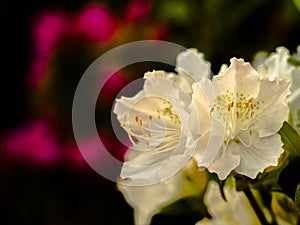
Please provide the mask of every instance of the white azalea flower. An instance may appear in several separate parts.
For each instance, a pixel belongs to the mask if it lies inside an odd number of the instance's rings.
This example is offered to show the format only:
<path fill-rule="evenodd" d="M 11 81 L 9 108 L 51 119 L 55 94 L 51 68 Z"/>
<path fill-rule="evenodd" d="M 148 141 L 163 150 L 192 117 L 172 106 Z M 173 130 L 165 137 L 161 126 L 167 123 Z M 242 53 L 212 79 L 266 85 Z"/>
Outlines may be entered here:
<path fill-rule="evenodd" d="M 203 78 L 209 78 L 211 74 L 210 65 L 210 63 L 204 59 L 204 55 L 203 53 L 199 53 L 196 49 L 191 48 L 186 51 L 179 53 L 177 57 L 176 70 L 180 76 L 175 76 L 175 81 L 186 93 L 191 94 L 192 94 L 192 84 L 195 82 L 199 81 Z"/>
<path fill-rule="evenodd" d="M 273 80 L 276 78 L 284 78 L 290 80 L 291 80 L 291 72 L 293 71 L 294 67 L 289 64 L 287 60 L 291 57 L 289 51 L 289 50 L 284 47 L 278 47 L 275 53 L 271 53 L 270 56 L 267 57 L 259 61 L 261 62 L 256 65 L 258 71 L 262 77 L 262 78 L 267 79 Z"/>
<path fill-rule="evenodd" d="M 136 225 L 145 225 L 150 224 L 152 218 L 154 214 L 158 213 L 161 208 L 170 204 L 180 199 L 188 196 L 197 195 L 204 191 L 206 184 L 206 173 L 199 171 L 195 162 L 192 159 L 181 171 L 174 176 L 164 182 L 158 183 L 151 185 L 138 187 L 134 186 L 123 185 L 119 184 L 118 187 L 123 194 L 127 201 L 134 209 L 134 219 Z"/>
<path fill-rule="evenodd" d="M 292 116 L 294 123 L 295 128 L 300 121 L 298 121 L 297 112 L 300 108 L 300 67 L 296 67 L 288 63 L 288 60 L 291 56 L 288 49 L 284 47 L 278 47 L 275 52 L 271 53 L 269 56 L 264 58 L 256 63 L 256 67 L 258 71 L 264 79 L 274 80 L 274 78 L 281 79 L 288 79 L 291 83 L 291 94 L 288 98 L 288 102 L 291 109 Z M 300 59 L 300 45 L 297 49 L 297 53 L 294 57 L 297 59 Z M 263 54 L 258 54 L 255 58 L 262 58 L 261 55 Z"/>
<path fill-rule="evenodd" d="M 237 192 L 233 187 L 227 186 L 224 187 L 224 192 L 227 202 L 223 199 L 218 185 L 215 181 L 211 181 L 208 185 L 207 191 L 205 195 L 204 200 L 209 212 L 213 219 L 206 218 L 195 224 L 198 225 L 233 225 L 231 224 L 240 225 L 256 225 L 260 223 L 248 200 L 243 192 Z"/>
<path fill-rule="evenodd" d="M 179 54 L 177 58 L 177 67 L 178 75 L 167 73 L 163 71 L 155 71 L 146 73 L 144 77 L 145 79 L 143 90 L 131 98 L 122 97 L 116 101 L 114 111 L 117 115 L 122 127 L 126 130 L 134 146 L 126 153 L 126 158 L 121 171 L 121 179 L 129 185 L 135 185 L 139 186 L 153 184 L 168 179 L 179 171 L 190 159 L 194 147 L 188 143 L 192 132 L 190 124 L 192 122 L 189 117 L 189 106 L 191 99 L 189 91 L 187 87 L 191 88 L 193 80 L 197 80 L 210 75 L 210 65 L 203 60 L 203 55 L 192 49 Z"/>
<path fill-rule="evenodd" d="M 200 136 L 194 157 L 200 167 L 206 167 L 211 172 L 215 172 L 223 181 L 233 169 L 238 173 L 254 178 L 267 167 L 277 165 L 277 161 L 280 155 L 283 151 L 280 135 L 277 133 L 288 116 L 289 108 L 286 103 L 286 97 L 289 92 L 288 87 L 290 83 L 286 80 L 276 80 L 272 81 L 265 79 L 260 79 L 260 75 L 252 68 L 250 64 L 241 59 L 232 58 L 230 67 L 218 75 L 213 77 L 212 81 L 205 79 L 198 84 L 193 85 L 194 92 L 192 99 L 192 115 L 195 121 L 199 121 L 201 128 Z"/>

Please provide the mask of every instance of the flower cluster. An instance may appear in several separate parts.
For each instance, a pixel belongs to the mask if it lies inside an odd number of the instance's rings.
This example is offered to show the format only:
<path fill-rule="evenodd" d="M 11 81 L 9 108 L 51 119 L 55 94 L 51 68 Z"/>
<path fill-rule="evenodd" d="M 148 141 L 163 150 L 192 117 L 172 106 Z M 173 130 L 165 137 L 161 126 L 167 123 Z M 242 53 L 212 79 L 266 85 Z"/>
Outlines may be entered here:
<path fill-rule="evenodd" d="M 204 54 L 199 52 L 195 49 L 188 49 L 177 56 L 176 74 L 163 71 L 147 72 L 144 76 L 145 82 L 142 90 L 132 98 L 122 97 L 116 100 L 114 110 L 122 127 L 124 128 L 133 144 L 128 151 L 122 169 L 118 187 L 123 193 L 126 199 L 135 209 L 135 220 L 137 225 L 145 225 L 150 223 L 151 217 L 163 207 L 179 199 L 189 195 L 197 195 L 207 187 L 207 206 L 213 220 L 205 219 L 197 224 L 221 224 L 217 222 L 225 219 L 230 224 L 239 224 L 238 217 L 231 215 L 239 206 L 239 211 L 247 211 L 249 203 L 243 193 L 224 189 L 222 194 L 226 196 L 235 205 L 232 210 L 225 201 L 216 208 L 212 203 L 217 196 L 211 197 L 213 192 L 217 192 L 217 185 L 211 181 L 212 177 L 222 182 L 230 177 L 235 177 L 238 184 L 238 177 L 242 177 L 246 180 L 256 180 L 269 169 L 278 166 L 280 156 L 285 155 L 283 138 L 280 133 L 284 123 L 288 121 L 295 128 L 299 122 L 297 114 L 299 107 L 299 88 L 300 70 L 294 62 L 298 63 L 299 54 L 291 57 L 287 49 L 281 47 L 269 56 L 257 55 L 254 67 L 243 59 L 231 58 L 229 66 L 223 65 L 218 75 L 211 76 L 210 63 L 204 59 Z M 243 213 L 250 218 L 256 215 L 253 211 Z M 254 217 L 248 224 L 257 224 L 258 218 Z M 249 195 L 248 182 L 246 184 Z"/>

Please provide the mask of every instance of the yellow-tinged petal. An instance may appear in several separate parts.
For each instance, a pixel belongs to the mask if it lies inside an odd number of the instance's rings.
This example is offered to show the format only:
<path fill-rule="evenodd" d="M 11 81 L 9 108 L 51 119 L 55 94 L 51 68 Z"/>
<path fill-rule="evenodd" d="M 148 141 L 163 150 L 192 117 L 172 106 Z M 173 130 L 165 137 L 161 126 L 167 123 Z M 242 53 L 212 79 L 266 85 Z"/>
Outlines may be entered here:
<path fill-rule="evenodd" d="M 245 195 L 241 192 L 237 192 L 234 187 L 229 186 L 225 185 L 224 189 L 224 193 L 227 200 L 226 202 L 221 195 L 220 189 L 218 185 L 215 181 L 211 181 L 208 185 L 207 192 L 206 192 L 204 201 L 208 208 L 209 213 L 213 217 L 210 219 L 204 219 L 198 222 L 196 225 L 207 225 L 205 224 L 214 225 L 233 225 L 231 224 L 238 225 L 256 225 L 260 223 L 253 210 Z"/>
<path fill-rule="evenodd" d="M 207 181 L 207 177 L 205 172 L 199 171 L 195 162 L 192 159 L 181 171 L 174 176 L 164 182 L 158 183 L 152 185 L 135 187 L 137 186 L 118 185 L 119 189 L 123 194 L 128 203 L 134 208 L 134 216 L 136 225 L 149 225 L 154 214 L 158 213 L 161 208 L 170 204 L 182 198 L 189 196 L 198 195 L 203 192 L 206 186 Z"/>

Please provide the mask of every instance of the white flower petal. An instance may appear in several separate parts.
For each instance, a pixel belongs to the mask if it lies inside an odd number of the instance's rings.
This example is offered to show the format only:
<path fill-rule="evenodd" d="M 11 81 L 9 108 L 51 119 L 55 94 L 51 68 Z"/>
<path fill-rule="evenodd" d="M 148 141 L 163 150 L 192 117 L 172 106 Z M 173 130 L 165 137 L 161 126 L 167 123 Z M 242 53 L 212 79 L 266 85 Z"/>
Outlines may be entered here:
<path fill-rule="evenodd" d="M 238 172 L 242 172 L 246 175 L 252 177 L 267 167 L 273 165 L 275 160 L 279 157 L 278 150 L 275 146 L 273 153 L 269 147 L 270 154 L 265 154 L 261 161 L 247 160 L 247 156 L 244 153 L 244 149 L 259 149 L 260 140 L 264 147 L 268 141 L 270 146 L 273 146 L 273 139 L 267 139 L 259 138 L 275 135 L 281 127 L 284 121 L 287 120 L 289 109 L 286 103 L 287 99 L 289 82 L 286 80 L 278 80 L 272 81 L 260 79 L 260 75 L 253 69 L 249 63 L 245 63 L 243 59 L 232 58 L 230 67 L 217 76 L 213 77 L 212 83 L 208 81 L 193 85 L 194 93 L 192 97 L 192 116 L 198 120 L 200 131 L 200 136 L 197 140 L 196 149 L 194 156 L 197 162 L 199 167 L 206 167 L 211 172 L 217 173 L 218 177 L 223 180 L 229 175 L 232 170 L 239 168 Z M 259 151 L 252 150 L 252 157 L 261 157 Z M 280 152 L 282 143 L 279 138 L 278 146 L 280 146 Z M 205 129 L 202 132 L 202 123 Z"/>
<path fill-rule="evenodd" d="M 284 47 L 278 47 L 277 49 L 276 47 L 276 52 L 270 54 L 270 56 L 266 58 L 262 65 L 261 65 L 257 68 L 259 73 L 263 76 L 261 77 L 265 79 L 267 78 L 272 81 L 277 77 L 278 78 L 285 78 L 290 80 L 291 78 L 291 73 L 293 69 L 293 67 L 289 64 L 288 63 L 288 59 L 290 58 L 290 54 L 288 50 Z"/>
<path fill-rule="evenodd" d="M 181 171 L 174 176 L 164 182 L 157 183 L 152 185 L 145 186 L 141 186 L 137 187 L 118 184 L 118 188 L 123 194 L 129 204 L 134 208 L 135 218 L 135 225 L 146 225 L 150 224 L 151 219 L 154 214 L 158 212 L 160 208 L 187 196 L 197 195 L 203 191 L 205 187 L 206 181 L 206 174 L 198 170 L 195 163 L 192 159 Z"/>
<path fill-rule="evenodd" d="M 196 49 L 189 49 L 185 51 L 180 53 L 177 57 L 176 70 L 179 74 L 183 73 L 187 75 L 191 78 L 192 78 L 193 84 L 195 81 L 199 81 L 203 78 L 209 78 L 211 72 L 210 67 L 210 63 L 208 62 L 204 59 L 204 55 L 203 53 L 199 53 Z"/>
<path fill-rule="evenodd" d="M 253 129 L 258 131 L 260 137 L 263 137 L 271 135 L 279 131 L 282 126 L 283 121 L 287 120 L 289 112 L 289 108 L 286 102 L 287 95 L 290 93 L 288 88 L 290 84 L 288 80 L 278 80 L 280 81 L 275 80 L 272 82 L 268 80 L 261 80 L 260 90 L 252 110 L 254 114 L 253 122 Z"/>
<path fill-rule="evenodd" d="M 194 83 L 193 88 L 194 92 L 192 97 L 191 112 L 191 118 L 193 118 L 195 124 L 198 124 L 198 129 L 200 128 L 197 134 L 201 136 L 195 140 L 196 142 L 196 149 L 194 154 L 194 158 L 197 162 L 199 167 L 208 167 L 213 161 L 218 154 L 220 149 L 219 146 L 221 146 L 223 142 L 224 138 L 224 127 L 216 121 L 210 118 L 211 108 L 212 102 L 215 97 L 213 92 L 214 88 L 210 80 L 204 79 L 199 83 Z M 209 132 L 212 130 L 216 131 L 213 133 Z M 195 132 L 195 128 L 191 129 Z"/>
<path fill-rule="evenodd" d="M 215 131 L 210 133 L 208 142 L 206 146 L 205 147 L 206 149 L 203 154 L 201 162 L 197 165 L 210 168 L 210 166 L 218 155 L 219 155 L 220 151 L 222 151 L 221 147 L 223 144 L 223 143 L 225 136 L 224 127 L 220 125 L 217 121 L 213 120 L 212 122 L 212 126 L 211 130 Z"/>
<path fill-rule="evenodd" d="M 126 183 L 132 185 L 140 185 L 160 182 L 167 178 L 172 176 L 185 166 L 190 159 L 194 148 L 191 146 L 186 147 L 186 142 L 185 138 L 180 139 L 176 145 L 170 151 L 164 152 L 156 152 L 157 147 L 151 151 L 137 151 L 133 149 L 128 150 L 126 154 L 126 159 L 123 165 L 121 172 L 121 179 L 128 179 Z"/>
<path fill-rule="evenodd" d="M 131 179 L 127 181 L 132 185 L 137 181 L 142 182 L 143 179 L 145 183 L 149 182 L 150 178 L 153 182 L 159 182 L 159 180 L 154 180 L 155 175 L 157 171 L 161 168 L 161 161 L 165 159 L 171 153 L 167 152 L 166 152 L 155 154 L 152 151 L 146 152 L 132 150 L 128 150 L 126 154 L 126 160 L 123 165 L 121 172 L 121 178 L 126 179 L 126 178 Z"/>
<path fill-rule="evenodd" d="M 246 96 L 249 95 L 255 98 L 259 90 L 259 76 L 257 72 L 253 69 L 249 63 L 245 63 L 243 59 L 233 58 L 230 60 L 231 64 L 228 69 L 221 74 L 213 77 L 213 85 L 217 86 L 222 94 L 226 94 L 227 91 L 235 93 L 242 93 Z"/>
<path fill-rule="evenodd" d="M 122 97 L 119 101 L 118 99 L 113 112 L 117 113 L 118 119 L 123 127 L 130 135 L 134 137 L 138 140 L 140 145 L 139 149 L 145 148 L 146 149 L 149 147 L 151 150 L 155 146 L 159 145 L 163 141 L 168 129 L 180 129 L 179 120 L 176 125 L 174 120 L 178 120 L 178 115 L 175 113 L 172 119 L 170 115 L 172 112 L 168 111 L 168 114 L 162 114 L 166 108 L 170 108 L 171 103 L 159 97 L 153 96 L 145 97 L 143 91 L 138 94 L 139 97 L 135 97 L 130 99 Z"/>
<path fill-rule="evenodd" d="M 204 54 L 203 53 L 199 53 L 196 49 L 189 49 L 177 55 L 177 65 L 175 69 L 178 73 L 180 75 L 174 76 L 174 81 L 186 94 L 191 95 L 192 95 L 192 84 L 199 81 L 204 78 L 206 79 L 210 77 L 211 70 L 210 69 L 210 63 L 205 60 L 204 58 Z"/>
<path fill-rule="evenodd" d="M 184 93 L 190 96 L 192 95 L 192 85 L 195 81 L 188 75 L 183 72 L 181 72 L 180 75 L 174 74 L 173 79 L 177 86 L 180 87 L 181 90 L 184 90 Z"/>
<path fill-rule="evenodd" d="M 187 112 L 189 104 L 191 100 L 190 96 L 186 93 L 184 89 L 175 83 L 175 76 L 181 77 L 179 75 L 169 76 L 171 75 L 162 71 L 152 71 L 154 72 L 149 72 L 145 74 L 146 81 L 144 86 L 145 96 L 158 96 L 162 98 L 167 100 L 172 103 L 173 109 L 175 109 L 180 117 L 180 120 L 183 126 L 183 131 L 187 135 L 191 134 L 189 129 L 191 121 L 190 122 L 189 116 Z M 143 108 L 147 108 L 146 104 Z"/>
<path fill-rule="evenodd" d="M 126 179 L 126 184 L 137 185 L 143 185 L 156 183 L 168 178 L 180 170 L 189 160 L 192 154 L 192 149 L 187 144 L 187 136 L 191 136 L 191 126 L 192 122 L 189 115 L 188 108 L 191 101 L 191 96 L 184 91 L 181 87 L 176 84 L 176 76 L 180 77 L 180 75 L 175 75 L 167 73 L 163 71 L 148 72 L 144 75 L 145 81 L 144 86 L 142 91 L 132 98 L 127 98 L 123 97 L 117 101 L 114 110 L 122 126 L 128 134 L 129 138 L 133 144 L 131 150 L 127 152 L 125 162 L 121 171 L 121 178 Z"/>
<path fill-rule="evenodd" d="M 288 50 L 284 47 L 278 47 L 275 52 L 271 53 L 258 67 L 258 70 L 262 78 L 267 79 L 274 80 L 275 78 L 280 79 L 288 79 L 291 83 L 291 94 L 288 98 L 289 105 L 293 116 L 293 126 L 297 129 L 298 120 L 297 115 L 297 109 L 299 109 L 300 102 L 299 100 L 300 92 L 299 88 L 300 82 L 300 69 L 290 64 L 288 60 L 291 56 Z M 300 59 L 300 45 L 297 48 L 297 53 L 292 55 L 296 59 Z"/>
<path fill-rule="evenodd" d="M 219 73 L 219 75 L 226 71 L 228 69 L 228 65 L 226 64 L 222 64 L 220 68 L 218 75 Z"/>
<path fill-rule="evenodd" d="M 211 164 L 207 167 L 210 172 L 215 172 L 218 176 L 220 180 L 223 180 L 227 178 L 227 177 L 231 172 L 233 170 L 240 164 L 240 157 L 238 149 L 235 142 L 233 142 L 227 147 L 226 151 L 222 152 L 222 149 L 220 149 L 220 156 Z"/>
<path fill-rule="evenodd" d="M 300 60 L 300 45 L 298 45 L 297 48 L 297 53 L 293 56 L 298 60 Z"/>
<path fill-rule="evenodd" d="M 193 90 L 192 101 L 190 105 L 191 113 L 191 118 L 193 121 L 192 127 L 192 131 L 198 136 L 211 130 L 211 125 L 210 116 L 211 105 L 215 96 L 213 92 L 211 91 L 212 89 L 211 81 L 207 79 L 206 79 L 201 82 L 202 83 L 197 83 L 193 84 Z M 197 128 L 199 129 L 201 130 L 197 130 Z"/>
<path fill-rule="evenodd" d="M 225 211 L 227 207 L 227 203 L 224 200 L 221 194 L 219 185 L 214 181 L 210 181 L 208 184 L 206 193 L 204 197 L 204 202 L 208 208 L 210 214 L 212 214 L 212 216 L 220 214 L 224 209 Z M 226 194 L 228 191 L 228 187 L 224 188 L 224 193 L 226 189 Z M 228 197 L 230 196 L 225 196 Z"/>
<path fill-rule="evenodd" d="M 164 71 L 152 71 L 154 72 L 149 72 L 145 73 L 144 78 L 146 79 L 145 82 L 144 86 L 145 96 L 159 96 L 162 98 L 166 98 L 170 96 L 170 92 L 171 93 L 174 91 L 173 86 L 173 80 L 165 76 L 166 75 Z"/>
<path fill-rule="evenodd" d="M 114 107 L 114 112 L 117 116 L 118 120 L 123 122 L 124 118 L 124 115 L 128 115 L 130 111 L 133 107 L 134 104 L 139 101 L 145 97 L 145 95 L 144 91 L 141 91 L 133 97 L 132 98 L 128 98 L 123 96 L 119 99 L 116 99 L 116 103 Z"/>
<path fill-rule="evenodd" d="M 241 163 L 240 161 L 239 166 L 234 170 L 239 173 L 247 176 L 253 179 L 257 176 L 259 172 L 263 172 L 266 167 L 272 166 L 276 166 L 281 153 L 283 152 L 281 138 L 279 134 L 275 134 L 269 137 L 259 138 L 257 133 L 255 131 L 252 135 L 252 142 L 251 146 L 247 147 L 241 144 L 238 144 Z"/>
<path fill-rule="evenodd" d="M 300 122 L 300 121 L 298 120 L 297 111 L 300 110 L 300 67 L 297 67 L 292 73 L 292 81 L 291 90 L 291 94 L 288 98 L 289 106 L 290 106 L 294 122 L 294 127 L 297 128 L 297 124 L 299 124 Z M 300 49 L 298 54 L 300 55 Z M 300 47 L 299 45 L 298 49 Z M 298 129 L 299 131 L 299 126 Z"/>
<path fill-rule="evenodd" d="M 167 159 L 163 161 L 161 167 L 162 169 L 158 171 L 156 175 L 157 175 L 158 178 L 170 177 L 176 174 L 173 172 L 178 170 L 178 168 L 183 168 L 188 162 L 191 158 L 191 155 L 187 153 L 188 154 L 178 155 L 172 156 Z"/>
<path fill-rule="evenodd" d="M 203 165 L 201 164 L 203 161 L 203 156 L 205 152 L 206 148 L 206 147 L 208 143 L 211 139 L 210 138 L 210 132 L 209 132 L 202 134 L 201 137 L 200 137 L 192 142 L 191 144 L 196 147 L 193 155 L 193 157 L 199 167 L 203 167 Z"/>
<path fill-rule="evenodd" d="M 250 204 L 245 196 L 242 192 L 237 192 L 233 187 L 225 185 L 224 189 L 224 193 L 226 197 L 227 201 L 225 202 L 221 195 L 220 189 L 215 181 L 211 181 L 208 185 L 207 191 L 205 195 L 205 199 L 204 200 L 208 208 L 209 213 L 211 214 L 212 218 L 210 219 L 205 218 L 205 219 L 200 221 L 195 225 L 233 225 L 231 224 L 240 225 L 255 225 L 260 223 L 253 210 Z"/>

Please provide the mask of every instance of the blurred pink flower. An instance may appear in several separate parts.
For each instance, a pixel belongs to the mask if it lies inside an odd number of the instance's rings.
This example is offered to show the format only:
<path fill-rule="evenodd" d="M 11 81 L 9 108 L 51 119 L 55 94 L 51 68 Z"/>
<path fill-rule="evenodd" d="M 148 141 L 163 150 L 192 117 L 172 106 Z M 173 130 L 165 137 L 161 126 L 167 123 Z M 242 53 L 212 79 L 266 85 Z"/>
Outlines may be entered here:
<path fill-rule="evenodd" d="M 109 77 L 109 78 L 104 85 L 101 91 L 101 95 L 103 95 L 103 97 L 110 99 L 108 100 L 113 100 L 125 85 L 128 84 L 129 81 L 125 79 L 122 77 L 120 72 L 118 71 Z"/>
<path fill-rule="evenodd" d="M 68 28 L 70 24 L 70 19 L 67 15 L 62 13 L 63 12 L 54 12 L 50 11 L 44 13 L 39 17 L 37 19 L 33 27 L 33 35 L 35 40 L 34 44 L 35 44 L 34 48 L 38 54 L 46 55 L 51 53 L 58 43 L 62 37 L 62 36 L 68 32 Z"/>
<path fill-rule="evenodd" d="M 32 28 L 33 38 L 33 50 L 34 54 L 32 59 L 31 68 L 30 67 L 28 82 L 31 87 L 35 87 L 38 86 L 46 71 L 46 67 L 49 60 L 55 49 L 62 40 L 65 35 L 69 32 L 69 28 L 71 20 L 67 15 L 61 12 L 51 11 L 47 11 L 40 15 L 33 24 Z"/>
<path fill-rule="evenodd" d="M 125 16 L 126 20 L 129 22 L 137 22 L 145 18 L 149 11 L 151 7 L 151 5 L 149 1 L 145 0 L 132 0 L 129 4 L 126 11 Z"/>
<path fill-rule="evenodd" d="M 48 61 L 48 57 L 38 57 L 36 55 L 32 61 L 28 79 L 28 83 L 30 87 L 35 87 L 39 86 L 46 72 L 46 69 Z"/>
<path fill-rule="evenodd" d="M 114 157 L 120 161 L 124 162 L 124 156 L 128 148 L 128 147 L 122 144 L 111 137 L 107 135 L 102 135 L 101 140 L 105 148 L 101 150 L 107 151 Z M 70 167 L 77 169 L 81 169 L 87 166 L 87 162 L 86 161 L 82 155 L 76 144 L 65 148 L 66 149 L 65 154 L 65 160 Z M 91 159 L 91 158 L 95 158 L 99 156 L 99 149 L 97 149 L 98 144 L 99 140 L 98 137 L 90 137 L 83 141 L 83 145 L 85 145 L 86 149 L 88 149 L 87 157 Z"/>
<path fill-rule="evenodd" d="M 116 28 L 116 24 L 115 20 L 106 8 L 102 6 L 96 5 L 95 6 L 91 6 L 83 10 L 76 20 L 74 26 L 75 24 L 75 33 L 86 38 L 90 41 L 100 42 L 104 42 L 110 39 L 112 36 Z"/>
<path fill-rule="evenodd" d="M 59 158 L 59 149 L 57 141 L 52 129 L 50 125 L 47 121 L 43 120 L 36 120 L 26 124 L 9 134 L 7 136 L 4 140 L 4 155 L 10 159 L 17 162 L 28 163 L 43 166 L 43 165 L 48 166 L 58 162 Z"/>

